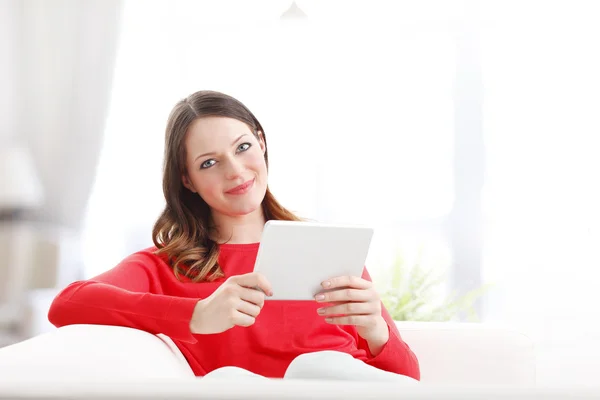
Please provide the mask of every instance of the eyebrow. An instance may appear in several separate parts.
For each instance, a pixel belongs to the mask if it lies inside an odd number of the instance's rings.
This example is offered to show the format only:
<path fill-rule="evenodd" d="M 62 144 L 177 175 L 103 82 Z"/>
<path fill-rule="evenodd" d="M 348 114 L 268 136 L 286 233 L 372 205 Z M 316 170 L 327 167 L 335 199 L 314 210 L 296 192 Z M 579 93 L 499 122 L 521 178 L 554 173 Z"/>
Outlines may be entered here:
<path fill-rule="evenodd" d="M 208 152 L 210 153 L 205 153 L 197 156 L 194 160 L 195 163 L 199 158 L 210 155 L 214 155 L 217 153 L 213 152 Z M 243 137 L 249 134 L 245 133 L 240 136 L 231 143 L 232 146 L 237 142 Z"/>

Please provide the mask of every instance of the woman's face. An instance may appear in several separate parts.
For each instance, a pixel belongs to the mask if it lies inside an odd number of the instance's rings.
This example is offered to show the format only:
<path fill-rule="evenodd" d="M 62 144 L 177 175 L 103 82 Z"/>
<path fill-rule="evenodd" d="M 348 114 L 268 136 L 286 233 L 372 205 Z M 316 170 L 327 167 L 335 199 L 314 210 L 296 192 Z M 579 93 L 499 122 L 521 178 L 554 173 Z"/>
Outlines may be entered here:
<path fill-rule="evenodd" d="M 199 194 L 210 207 L 212 212 L 230 216 L 241 216 L 251 213 L 260 207 L 266 192 L 267 184 L 267 169 L 264 157 L 265 145 L 262 136 L 258 140 L 246 124 L 236 119 L 224 117 L 203 117 L 194 121 L 188 130 L 185 140 L 187 176 L 182 176 L 183 184 L 190 190 Z"/>

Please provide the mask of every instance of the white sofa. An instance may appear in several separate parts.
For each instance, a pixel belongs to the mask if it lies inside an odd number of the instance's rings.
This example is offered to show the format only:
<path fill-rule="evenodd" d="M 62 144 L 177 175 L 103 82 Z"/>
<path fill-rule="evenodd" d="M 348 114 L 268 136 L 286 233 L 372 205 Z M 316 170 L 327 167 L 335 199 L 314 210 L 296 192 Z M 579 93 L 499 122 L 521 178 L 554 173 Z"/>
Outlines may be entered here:
<path fill-rule="evenodd" d="M 183 357 L 170 339 L 161 335 L 155 336 L 142 331 L 119 327 L 92 325 L 73 325 L 58 329 L 11 346 L 0 349 L 0 399 L 20 396 L 24 398 L 44 398 L 53 393 L 59 397 L 69 392 L 69 398 L 139 398 L 198 398 L 200 379 L 196 379 Z M 416 354 L 420 362 L 422 383 L 430 387 L 533 387 L 535 383 L 535 353 L 531 340 L 518 332 L 476 324 L 456 323 L 399 322 L 398 326 L 403 337 Z M 254 382 L 251 389 L 247 384 L 216 387 L 205 384 L 200 391 L 208 398 L 238 398 L 263 398 L 277 394 L 291 398 L 318 398 L 329 392 L 337 393 L 337 387 L 342 385 L 347 398 L 373 391 L 373 385 L 321 381 L 301 382 L 283 380 L 270 383 Z M 378 384 L 378 398 L 385 398 L 398 393 L 398 389 Z M 348 385 L 357 387 L 348 392 Z"/>

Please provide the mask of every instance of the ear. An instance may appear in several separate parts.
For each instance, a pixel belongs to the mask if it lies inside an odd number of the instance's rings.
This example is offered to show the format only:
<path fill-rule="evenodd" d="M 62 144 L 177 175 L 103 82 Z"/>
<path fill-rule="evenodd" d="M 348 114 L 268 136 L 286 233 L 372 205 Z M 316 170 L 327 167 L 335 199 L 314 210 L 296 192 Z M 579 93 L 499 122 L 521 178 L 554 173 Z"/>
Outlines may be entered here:
<path fill-rule="evenodd" d="M 263 133 L 260 131 L 258 131 L 258 138 L 259 144 L 263 154 L 265 154 L 266 150 L 266 146 Z"/>
<path fill-rule="evenodd" d="M 193 193 L 197 193 L 193 185 L 189 179 L 187 175 L 182 175 L 182 182 L 185 187 Z"/>

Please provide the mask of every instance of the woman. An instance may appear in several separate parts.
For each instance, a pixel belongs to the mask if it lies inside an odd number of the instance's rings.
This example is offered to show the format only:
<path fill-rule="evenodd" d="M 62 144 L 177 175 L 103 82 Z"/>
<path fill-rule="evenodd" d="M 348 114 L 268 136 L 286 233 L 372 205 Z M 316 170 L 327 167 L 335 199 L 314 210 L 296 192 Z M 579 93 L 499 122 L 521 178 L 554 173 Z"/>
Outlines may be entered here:
<path fill-rule="evenodd" d="M 259 274 L 252 272 L 264 224 L 268 220 L 300 220 L 295 215 L 280 205 L 269 190 L 267 183 L 268 152 L 264 131 L 255 116 L 238 100 L 218 92 L 200 91 L 179 102 L 170 114 L 166 130 L 163 188 L 166 206 L 153 228 L 154 247 L 130 255 L 114 268 L 90 280 L 72 283 L 57 296 L 49 310 L 49 320 L 58 327 L 70 324 L 96 324 L 124 326 L 169 336 L 182 352 L 197 376 L 216 375 L 232 368 L 267 377 L 284 377 L 291 363 L 296 371 L 311 370 L 314 375 L 324 374 L 325 365 L 334 366 L 339 378 L 359 379 L 366 376 L 376 379 L 393 379 L 404 375 L 419 380 L 419 367 L 416 357 L 402 340 L 393 321 L 383 307 L 366 270 L 361 278 L 337 277 L 321 284 L 326 291 L 316 296 L 314 301 L 267 301 L 272 292 L 269 282 Z"/>

